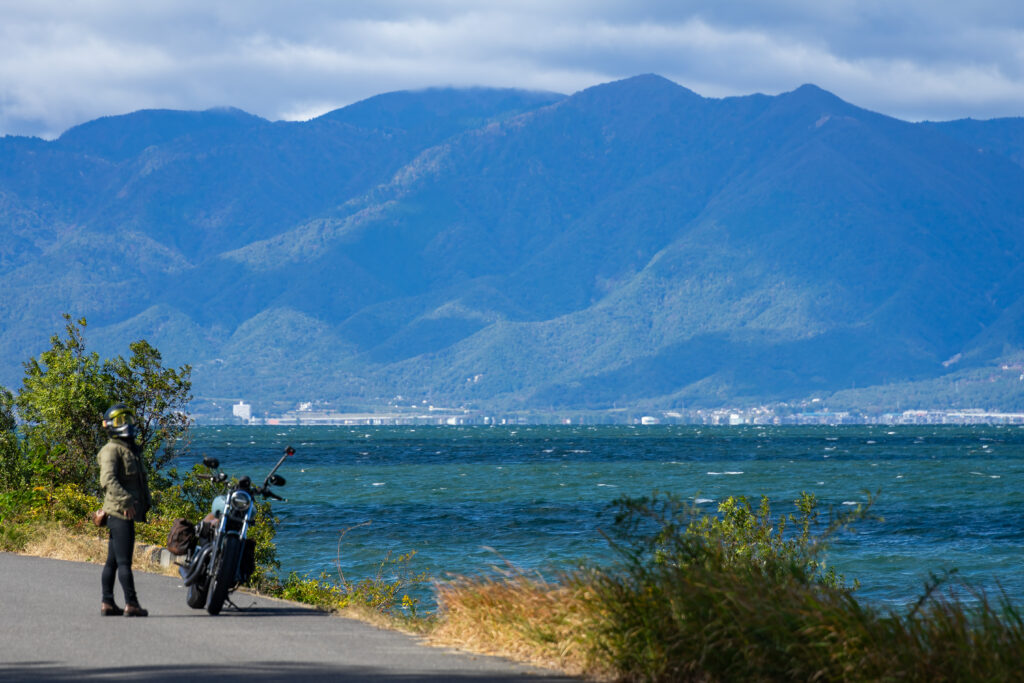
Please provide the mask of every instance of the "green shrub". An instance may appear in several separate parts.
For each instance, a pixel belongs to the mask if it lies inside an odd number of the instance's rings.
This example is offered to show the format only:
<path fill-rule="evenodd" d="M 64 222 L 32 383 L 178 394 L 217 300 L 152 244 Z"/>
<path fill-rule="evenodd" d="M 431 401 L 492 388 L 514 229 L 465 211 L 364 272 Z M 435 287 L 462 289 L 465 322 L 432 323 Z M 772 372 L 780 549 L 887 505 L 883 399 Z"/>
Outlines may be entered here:
<path fill-rule="evenodd" d="M 569 576 L 591 615 L 593 636 L 588 642 L 605 669 L 626 680 L 674 681 L 793 680 L 905 681 L 1022 680 L 1018 662 L 1024 649 L 1024 633 L 1020 613 L 1004 595 L 994 607 L 984 594 L 971 591 L 972 601 L 963 603 L 955 591 L 938 592 L 941 581 L 934 581 L 909 613 L 884 612 L 860 604 L 840 577 L 825 569 L 819 558 L 829 536 L 865 516 L 868 508 L 858 508 L 823 525 L 818 522 L 814 498 L 805 494 L 795 502 L 798 514 L 772 518 L 767 498 L 755 512 L 744 498 L 729 498 L 719 506 L 719 516 L 706 516 L 670 497 L 619 501 L 613 543 L 623 561 L 611 568 L 588 568 Z"/>
<path fill-rule="evenodd" d="M 348 581 L 340 571 L 337 579 L 323 572 L 318 579 L 291 573 L 283 584 L 276 588 L 274 595 L 331 610 L 339 609 L 353 605 L 367 607 L 376 611 L 397 614 L 415 618 L 418 611 L 419 599 L 410 594 L 411 589 L 429 583 L 429 576 L 423 572 L 416 572 L 411 568 L 415 551 L 392 557 L 390 552 L 386 554 L 373 575 L 356 581 Z"/>
<path fill-rule="evenodd" d="M 329 610 L 339 609 L 347 605 L 349 601 L 348 596 L 342 588 L 331 582 L 330 576 L 325 573 L 321 574 L 319 579 L 315 579 L 292 572 L 274 594 L 282 598 L 316 606 L 322 609 Z"/>
<path fill-rule="evenodd" d="M 0 551 L 7 552 L 19 552 L 23 550 L 31 539 L 32 535 L 32 526 L 22 523 L 16 523 L 6 521 L 0 525 Z"/>

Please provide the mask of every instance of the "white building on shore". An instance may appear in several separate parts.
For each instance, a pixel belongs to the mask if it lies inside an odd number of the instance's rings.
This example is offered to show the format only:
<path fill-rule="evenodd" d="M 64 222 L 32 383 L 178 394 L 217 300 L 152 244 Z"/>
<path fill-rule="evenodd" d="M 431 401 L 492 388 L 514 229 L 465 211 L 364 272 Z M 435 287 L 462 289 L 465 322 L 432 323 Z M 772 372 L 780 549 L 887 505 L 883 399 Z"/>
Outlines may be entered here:
<path fill-rule="evenodd" d="M 250 423 L 252 419 L 252 406 L 241 400 L 232 406 L 232 413 L 234 417 L 242 418 L 246 423 Z"/>

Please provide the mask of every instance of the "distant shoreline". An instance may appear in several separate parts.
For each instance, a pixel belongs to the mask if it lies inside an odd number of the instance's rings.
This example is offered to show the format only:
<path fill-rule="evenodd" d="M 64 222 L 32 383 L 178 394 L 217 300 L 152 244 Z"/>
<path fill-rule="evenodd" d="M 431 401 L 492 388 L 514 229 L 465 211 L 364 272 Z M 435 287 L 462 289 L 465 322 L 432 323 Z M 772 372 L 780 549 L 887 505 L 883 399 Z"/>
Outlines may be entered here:
<path fill-rule="evenodd" d="M 789 412 L 782 414 L 767 408 L 679 411 L 641 411 L 637 410 L 500 413 L 472 410 L 439 409 L 423 412 L 342 412 L 318 410 L 296 410 L 273 414 L 228 417 L 202 413 L 193 416 L 198 426 L 448 426 L 513 426 L 534 425 L 557 426 L 600 425 L 683 426 L 800 426 L 875 425 L 896 426 L 919 425 L 1024 425 L 1024 412 L 992 411 L 981 409 L 941 410 L 909 410 L 876 414 L 852 411 Z"/>

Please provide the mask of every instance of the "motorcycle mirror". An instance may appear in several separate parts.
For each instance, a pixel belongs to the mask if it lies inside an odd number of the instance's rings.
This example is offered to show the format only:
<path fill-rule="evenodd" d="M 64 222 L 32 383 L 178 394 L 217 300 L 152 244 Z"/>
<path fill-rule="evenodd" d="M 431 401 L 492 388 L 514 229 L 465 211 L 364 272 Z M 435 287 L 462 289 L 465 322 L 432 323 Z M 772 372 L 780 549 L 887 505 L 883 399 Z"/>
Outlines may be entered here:
<path fill-rule="evenodd" d="M 221 472 L 217 480 L 220 482 L 226 482 L 228 478 L 228 474 Z"/>
<path fill-rule="evenodd" d="M 295 451 L 293 447 L 289 446 L 285 449 L 285 452 L 286 456 L 290 456 L 294 455 Z"/>
<path fill-rule="evenodd" d="M 207 467 L 211 469 L 215 469 L 219 467 L 219 460 L 216 458 L 208 456 L 204 456 L 203 460 L 203 464 Z"/>
<path fill-rule="evenodd" d="M 280 475 L 274 474 L 268 478 L 268 483 L 275 486 L 285 486 L 286 482 L 285 478 Z"/>

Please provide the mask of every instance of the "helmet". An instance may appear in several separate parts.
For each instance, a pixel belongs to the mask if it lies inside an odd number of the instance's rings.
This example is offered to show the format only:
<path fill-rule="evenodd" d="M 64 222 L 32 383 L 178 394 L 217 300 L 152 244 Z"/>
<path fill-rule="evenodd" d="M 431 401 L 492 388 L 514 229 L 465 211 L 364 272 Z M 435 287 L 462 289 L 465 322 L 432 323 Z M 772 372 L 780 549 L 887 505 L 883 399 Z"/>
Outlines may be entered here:
<path fill-rule="evenodd" d="M 130 408 L 124 404 L 120 403 L 112 406 L 105 412 L 102 425 L 109 435 L 133 440 L 137 433 L 136 422 L 134 415 Z"/>

